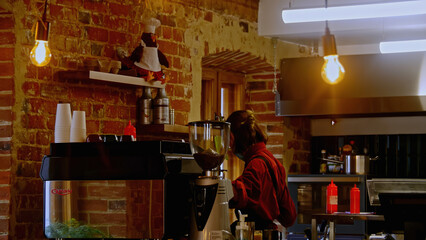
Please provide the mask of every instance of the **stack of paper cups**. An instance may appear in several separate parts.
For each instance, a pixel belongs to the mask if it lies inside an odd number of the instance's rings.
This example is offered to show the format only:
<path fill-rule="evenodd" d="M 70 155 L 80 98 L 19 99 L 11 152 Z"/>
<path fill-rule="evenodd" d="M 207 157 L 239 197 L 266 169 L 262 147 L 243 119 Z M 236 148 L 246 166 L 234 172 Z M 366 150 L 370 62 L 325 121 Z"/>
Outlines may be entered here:
<path fill-rule="evenodd" d="M 68 142 L 70 141 L 70 137 L 71 117 L 71 111 L 70 104 L 68 103 L 61 103 L 57 105 L 56 117 L 55 126 L 55 143 L 59 143 Z"/>
<path fill-rule="evenodd" d="M 72 121 L 70 131 L 70 142 L 85 142 L 86 140 L 86 128 L 85 111 L 73 111 Z"/>

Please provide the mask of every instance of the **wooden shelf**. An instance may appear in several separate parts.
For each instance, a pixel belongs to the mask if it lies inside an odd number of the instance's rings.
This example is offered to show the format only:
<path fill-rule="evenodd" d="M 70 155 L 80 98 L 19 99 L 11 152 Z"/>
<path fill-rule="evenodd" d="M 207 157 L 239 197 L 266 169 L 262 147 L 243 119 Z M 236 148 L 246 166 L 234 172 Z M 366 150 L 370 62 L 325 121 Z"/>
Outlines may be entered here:
<path fill-rule="evenodd" d="M 125 84 L 135 86 L 139 86 L 143 87 L 144 86 L 156 88 L 164 88 L 166 84 L 163 84 L 159 81 L 146 82 L 144 78 L 124 75 L 118 74 L 109 73 L 94 71 L 86 71 L 88 70 L 82 71 L 77 70 L 75 71 L 62 71 L 58 72 L 59 78 L 64 79 L 90 80 L 94 80 L 101 81 L 116 83 Z"/>
<path fill-rule="evenodd" d="M 188 126 L 179 125 L 157 124 L 151 124 L 147 125 L 136 125 L 137 133 L 137 139 L 140 140 L 183 140 L 187 141 L 189 138 L 189 130 Z"/>

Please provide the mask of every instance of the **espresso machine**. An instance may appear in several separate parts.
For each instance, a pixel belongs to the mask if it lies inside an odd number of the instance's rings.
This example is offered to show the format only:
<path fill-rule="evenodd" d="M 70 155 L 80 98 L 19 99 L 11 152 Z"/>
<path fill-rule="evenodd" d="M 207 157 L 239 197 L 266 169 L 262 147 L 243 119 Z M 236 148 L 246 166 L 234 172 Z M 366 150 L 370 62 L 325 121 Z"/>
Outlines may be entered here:
<path fill-rule="evenodd" d="M 193 206 L 191 214 L 190 236 L 190 240 L 232 239 L 232 235 L 230 230 L 229 211 L 228 202 L 233 196 L 231 181 L 225 178 L 223 170 L 221 166 L 224 160 L 229 147 L 230 135 L 230 123 L 217 121 L 198 121 L 189 123 L 189 139 L 191 151 L 196 162 L 202 168 L 203 172 L 194 182 L 194 193 Z"/>

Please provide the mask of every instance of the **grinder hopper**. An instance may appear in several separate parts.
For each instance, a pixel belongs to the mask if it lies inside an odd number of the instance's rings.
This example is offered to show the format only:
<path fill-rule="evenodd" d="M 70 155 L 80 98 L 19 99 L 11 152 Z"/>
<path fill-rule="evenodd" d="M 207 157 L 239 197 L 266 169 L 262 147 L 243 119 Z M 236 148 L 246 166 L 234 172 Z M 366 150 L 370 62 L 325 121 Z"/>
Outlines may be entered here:
<path fill-rule="evenodd" d="M 230 123 L 226 122 L 214 121 L 199 121 L 195 122 L 189 122 L 189 129 L 190 132 L 189 136 L 189 140 L 192 153 L 198 165 L 202 168 L 207 176 L 211 170 L 219 166 L 223 163 L 225 155 L 229 147 L 230 135 Z"/>

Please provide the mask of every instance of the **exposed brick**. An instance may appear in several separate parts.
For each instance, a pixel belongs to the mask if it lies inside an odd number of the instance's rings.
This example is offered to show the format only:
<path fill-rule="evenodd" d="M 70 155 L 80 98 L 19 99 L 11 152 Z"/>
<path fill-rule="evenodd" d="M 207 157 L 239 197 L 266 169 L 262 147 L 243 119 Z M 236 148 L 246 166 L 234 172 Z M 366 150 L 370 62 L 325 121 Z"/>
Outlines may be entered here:
<path fill-rule="evenodd" d="M 12 61 L 14 58 L 14 48 L 0 48 L 0 53 L 1 51 L 0 57 L 0 61 Z"/>
<path fill-rule="evenodd" d="M 162 37 L 163 39 L 167 39 L 168 40 L 173 38 L 173 29 L 171 27 L 165 26 L 163 26 L 161 27 L 162 31 Z"/>
<path fill-rule="evenodd" d="M 14 73 L 14 64 L 10 62 L 0 62 L 0 67 L 1 71 L 0 72 L 0 76 L 12 76 Z M 0 32 L 0 36 L 1 38 L 1 34 Z"/>
<path fill-rule="evenodd" d="M 183 86 L 174 86 L 173 89 L 173 95 L 177 97 L 181 97 L 181 98 L 185 97 L 185 91 Z"/>
<path fill-rule="evenodd" d="M 126 120 L 130 119 L 130 115 L 129 108 L 127 107 L 117 107 L 118 109 L 118 118 Z"/>
<path fill-rule="evenodd" d="M 122 134 L 124 129 L 125 125 L 123 122 L 115 121 L 104 121 L 103 124 L 102 132 L 106 134 Z"/>
<path fill-rule="evenodd" d="M 0 138 L 5 137 L 11 137 L 12 135 L 12 127 L 9 125 L 0 125 Z"/>
<path fill-rule="evenodd" d="M 258 121 L 259 120 L 261 122 L 282 122 L 282 117 L 275 116 L 275 114 L 273 113 L 269 114 L 257 114 L 255 115 Z"/>
<path fill-rule="evenodd" d="M 0 110 L 0 122 L 4 121 L 9 122 L 13 121 L 12 120 L 12 111 L 10 110 Z"/>
<path fill-rule="evenodd" d="M 99 133 L 100 127 L 100 123 L 99 121 L 91 120 L 86 120 L 86 130 L 87 134 L 94 134 Z"/>
<path fill-rule="evenodd" d="M 177 55 L 178 53 L 178 44 L 172 42 L 160 40 L 158 40 L 159 46 L 160 51 L 164 53 L 164 54 Z"/>
<path fill-rule="evenodd" d="M 13 78 L 0 78 L 0 91 L 6 91 L 13 90 L 14 86 L 14 83 Z"/>
<path fill-rule="evenodd" d="M 266 104 L 264 103 L 249 103 L 251 104 L 247 104 L 247 108 L 252 110 L 255 113 L 262 113 L 266 111 L 267 109 Z"/>
<path fill-rule="evenodd" d="M 104 42 L 108 42 L 108 31 L 104 29 L 100 28 L 92 27 L 85 27 L 85 29 L 87 33 L 88 39 L 91 40 L 99 41 Z"/>
<path fill-rule="evenodd" d="M 278 144 L 282 144 L 284 139 L 283 135 L 269 135 L 268 142 L 268 144 L 274 145 Z"/>
<path fill-rule="evenodd" d="M 266 82 L 262 81 L 263 82 L 257 81 L 255 82 L 247 82 L 247 89 L 250 90 L 264 90 L 268 89 L 266 87 Z"/>
<path fill-rule="evenodd" d="M 251 102 L 264 101 L 275 101 L 275 94 L 271 91 L 267 91 L 265 92 L 251 92 L 250 94 L 250 98 Z"/>
<path fill-rule="evenodd" d="M 213 20 L 213 13 L 209 11 L 210 12 L 206 12 L 205 14 L 204 19 L 205 20 L 209 22 L 212 22 Z"/>
<path fill-rule="evenodd" d="M 0 16 L 0 29 L 13 29 L 14 27 L 14 18 L 11 16 Z"/>
<path fill-rule="evenodd" d="M 118 4 L 114 3 L 109 3 L 109 8 L 111 12 L 112 15 L 124 16 L 128 16 L 131 10 L 131 6 L 127 5 Z"/>
<path fill-rule="evenodd" d="M 268 125 L 267 128 L 268 133 L 282 133 L 284 130 L 284 128 L 282 124 L 276 124 L 272 125 Z"/>
<path fill-rule="evenodd" d="M 10 200 L 10 187 L 8 186 L 4 186 L 0 187 L 0 200 Z"/>
<path fill-rule="evenodd" d="M 103 1 L 95 0 L 86 0 L 85 2 L 84 0 L 84 5 L 83 5 L 85 9 L 97 12 L 107 12 L 108 7 L 106 6 L 107 2 Z"/>
<path fill-rule="evenodd" d="M 91 19 L 90 12 L 80 11 L 79 10 L 78 17 L 78 21 L 84 24 L 89 24 Z"/>
<path fill-rule="evenodd" d="M 42 159 L 41 149 L 40 147 L 28 146 L 24 145 L 17 148 L 17 158 L 18 160 L 33 161 L 41 161 Z"/>
<path fill-rule="evenodd" d="M 12 95 L 10 94 L 0 94 L 0 106 L 12 106 L 13 100 Z"/>
<path fill-rule="evenodd" d="M 158 19 L 162 22 L 160 23 L 164 26 L 176 27 L 177 26 L 176 21 L 176 17 L 172 15 L 161 15 L 159 17 L 158 15 Z"/>
<path fill-rule="evenodd" d="M 110 31 L 109 34 L 109 43 L 112 44 L 123 44 L 123 45 L 127 42 L 128 42 L 127 38 L 128 35 L 125 33 L 113 31 Z"/>
<path fill-rule="evenodd" d="M 11 156 L 0 156 L 0 170 L 5 170 L 10 169 L 11 165 Z"/>
<path fill-rule="evenodd" d="M 56 2 L 59 4 L 69 6 L 75 7 L 79 7 L 83 5 L 83 0 L 57 0 Z"/>
<path fill-rule="evenodd" d="M 177 99 L 179 100 L 172 100 L 171 103 L 171 107 L 177 111 L 189 112 L 190 110 L 190 105 L 189 101 L 185 100 L 181 100 Z"/>
<path fill-rule="evenodd" d="M 8 203 L 0 203 L 0 216 L 8 216 L 10 213 L 10 204 Z"/>
<path fill-rule="evenodd" d="M 118 114 L 118 110 L 116 106 L 110 105 L 109 104 L 106 108 L 106 117 L 111 118 L 117 118 Z"/>
<path fill-rule="evenodd" d="M 40 93 L 40 86 L 38 82 L 33 82 L 27 81 L 23 83 L 21 88 L 22 88 L 24 94 L 28 96 L 38 96 Z"/>

